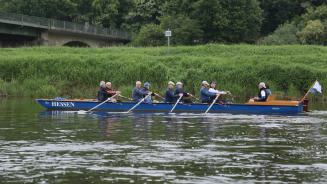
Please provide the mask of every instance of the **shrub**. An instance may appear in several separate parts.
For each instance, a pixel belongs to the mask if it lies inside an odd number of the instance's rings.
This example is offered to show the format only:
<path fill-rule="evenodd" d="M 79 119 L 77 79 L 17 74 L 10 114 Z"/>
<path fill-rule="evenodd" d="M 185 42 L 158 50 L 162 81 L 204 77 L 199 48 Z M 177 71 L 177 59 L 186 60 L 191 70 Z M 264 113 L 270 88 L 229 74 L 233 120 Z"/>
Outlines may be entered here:
<path fill-rule="evenodd" d="M 140 29 L 140 30 L 136 37 L 133 40 L 133 45 L 142 46 L 157 46 L 164 45 L 165 42 L 164 31 L 159 25 L 153 24 L 148 24 L 144 26 Z"/>
<path fill-rule="evenodd" d="M 258 41 L 259 44 L 270 45 L 282 45 L 289 44 L 287 45 L 294 44 L 298 44 L 300 43 L 296 35 L 299 30 L 295 24 L 293 23 L 285 23 L 277 28 L 277 30 L 272 34 Z"/>

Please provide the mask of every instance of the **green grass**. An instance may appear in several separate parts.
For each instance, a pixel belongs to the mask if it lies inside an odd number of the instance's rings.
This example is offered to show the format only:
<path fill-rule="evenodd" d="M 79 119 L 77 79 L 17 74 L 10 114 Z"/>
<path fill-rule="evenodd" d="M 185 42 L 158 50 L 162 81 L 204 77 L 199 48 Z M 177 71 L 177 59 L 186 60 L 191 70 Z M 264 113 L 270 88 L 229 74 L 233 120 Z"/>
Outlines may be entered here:
<path fill-rule="evenodd" d="M 161 92 L 165 90 L 167 81 L 171 80 L 184 82 L 188 91 L 198 94 L 200 84 L 202 80 L 216 80 L 221 89 L 229 90 L 237 96 L 246 97 L 255 95 L 257 91 L 257 84 L 261 81 L 268 82 L 274 93 L 300 97 L 317 78 L 323 86 L 327 86 L 327 47 L 313 46 L 265 46 L 243 45 L 225 45 L 209 44 L 211 45 L 170 47 L 169 52 L 166 47 L 139 48 L 127 47 L 117 47 L 96 49 L 92 48 L 41 47 L 6 49 L 0 49 L 0 93 L 6 93 L 13 96 L 52 97 L 56 96 L 85 97 L 94 97 L 100 80 L 112 81 L 115 87 L 122 90 L 125 95 L 129 95 L 136 80 L 149 81 L 155 91 Z"/>

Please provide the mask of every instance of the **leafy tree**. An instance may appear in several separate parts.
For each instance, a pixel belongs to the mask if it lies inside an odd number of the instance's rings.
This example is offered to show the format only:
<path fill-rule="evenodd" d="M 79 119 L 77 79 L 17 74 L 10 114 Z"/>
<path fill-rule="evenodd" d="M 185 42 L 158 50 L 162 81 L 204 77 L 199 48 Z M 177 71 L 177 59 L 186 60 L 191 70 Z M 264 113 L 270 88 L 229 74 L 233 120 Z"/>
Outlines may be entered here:
<path fill-rule="evenodd" d="M 194 44 L 200 42 L 201 39 L 203 35 L 203 32 L 200 27 L 197 21 L 191 19 L 185 16 L 181 15 L 178 15 L 174 16 L 166 16 L 160 19 L 161 23 L 160 25 L 163 31 L 164 30 L 171 29 L 173 34 L 172 39 L 172 44 L 176 44 L 180 45 L 184 44 L 187 45 Z"/>
<path fill-rule="evenodd" d="M 298 44 L 300 43 L 296 35 L 299 30 L 299 28 L 293 23 L 286 23 L 282 25 L 275 30 L 274 34 L 272 34 L 258 41 L 259 44 L 271 45 L 275 45 L 294 44 Z"/>
<path fill-rule="evenodd" d="M 162 28 L 158 25 L 154 24 L 148 24 L 141 27 L 140 31 L 134 39 L 133 42 L 134 45 L 145 46 L 157 46 L 164 45 L 165 41 L 164 32 Z"/>
<path fill-rule="evenodd" d="M 221 36 L 225 41 L 234 43 L 241 42 L 254 43 L 260 35 L 260 31 L 262 20 L 262 12 L 260 8 L 257 0 L 221 0 L 223 9 L 227 10 L 228 13 L 226 14 L 228 22 L 228 24 L 220 30 L 221 32 Z"/>
<path fill-rule="evenodd" d="M 260 4 L 261 9 L 262 8 L 263 12 L 263 16 L 264 18 L 262 28 L 261 30 L 262 34 L 266 34 L 272 32 L 280 25 L 284 23 L 289 20 L 293 19 L 294 17 L 299 15 L 303 13 L 305 9 L 302 5 L 306 1 L 304 0 L 259 0 Z"/>
<path fill-rule="evenodd" d="M 160 5 L 163 4 L 164 0 L 133 0 L 133 3 L 132 8 L 126 17 L 126 22 L 124 26 L 134 33 L 139 31 L 138 30 L 144 25 L 153 23 L 155 24 L 159 24 L 159 18 L 162 14 Z"/>
<path fill-rule="evenodd" d="M 324 44 L 324 43 L 326 40 L 326 33 L 325 31 L 326 29 L 323 24 L 320 20 L 310 20 L 302 31 L 298 33 L 298 35 L 302 43 L 309 44 Z"/>
<path fill-rule="evenodd" d="M 92 23 L 101 25 L 105 27 L 121 27 L 125 21 L 125 17 L 127 16 L 129 10 L 132 6 L 132 1 L 130 0 L 92 0 L 92 13 L 93 19 Z"/>
<path fill-rule="evenodd" d="M 196 2 L 192 4 L 193 11 L 191 13 L 191 17 L 197 20 L 201 26 L 201 28 L 204 32 L 203 39 L 204 42 L 220 41 L 224 41 L 223 40 L 219 35 L 221 32 L 221 30 L 228 26 L 229 21 L 227 17 L 228 12 L 227 11 L 227 10 L 223 8 L 221 2 L 216 0 L 197 0 Z"/>
<path fill-rule="evenodd" d="M 65 20 L 71 20 L 72 14 L 76 14 L 77 8 L 76 10 L 77 4 L 72 0 L 23 0 L 25 1 L 17 0 L 9 0 L 7 6 L 7 12 L 11 12 L 29 15 L 58 19 Z"/>

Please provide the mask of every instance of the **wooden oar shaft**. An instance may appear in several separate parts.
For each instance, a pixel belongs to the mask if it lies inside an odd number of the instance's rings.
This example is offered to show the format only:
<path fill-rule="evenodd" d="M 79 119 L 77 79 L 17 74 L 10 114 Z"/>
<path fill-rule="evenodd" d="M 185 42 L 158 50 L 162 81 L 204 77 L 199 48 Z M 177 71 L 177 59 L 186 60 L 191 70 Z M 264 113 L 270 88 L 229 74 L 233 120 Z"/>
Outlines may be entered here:
<path fill-rule="evenodd" d="M 176 107 L 182 98 L 184 96 L 180 96 L 179 98 L 171 110 L 170 112 L 171 114 Z"/>
<path fill-rule="evenodd" d="M 149 94 L 142 99 L 135 105 L 133 107 L 127 111 L 127 113 L 131 112 L 131 111 L 141 104 L 145 99 L 151 95 L 152 94 Z"/>
<path fill-rule="evenodd" d="M 215 104 L 218 99 L 220 95 L 221 94 L 218 94 L 212 103 L 205 112 L 206 115 L 210 110 L 214 104 Z"/>
<path fill-rule="evenodd" d="M 101 103 L 92 108 L 87 111 L 88 112 L 89 112 L 97 108 L 105 103 L 109 101 L 113 98 L 117 96 L 119 94 L 116 94 L 114 95 Z"/>
<path fill-rule="evenodd" d="M 131 98 L 123 96 L 124 95 L 120 95 L 118 96 L 126 99 L 131 100 L 133 100 Z"/>
<path fill-rule="evenodd" d="M 312 85 L 307 92 L 303 97 L 300 102 L 303 102 L 310 92 L 311 89 L 317 81 L 315 81 Z"/>

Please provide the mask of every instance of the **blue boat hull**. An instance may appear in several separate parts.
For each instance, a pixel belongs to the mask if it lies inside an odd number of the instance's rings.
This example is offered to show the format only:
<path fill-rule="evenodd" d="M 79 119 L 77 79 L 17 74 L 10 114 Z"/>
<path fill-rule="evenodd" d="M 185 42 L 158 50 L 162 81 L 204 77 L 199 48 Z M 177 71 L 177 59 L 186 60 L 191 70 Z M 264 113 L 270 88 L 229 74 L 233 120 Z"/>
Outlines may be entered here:
<path fill-rule="evenodd" d="M 224 113 L 247 114 L 265 114 L 288 115 L 295 115 L 303 112 L 303 106 L 300 102 L 300 104 L 296 106 L 274 105 L 264 105 L 242 104 L 217 104 L 213 105 L 209 113 Z M 49 110 L 88 110 L 94 107 L 100 103 L 96 101 L 87 101 L 65 100 L 38 99 L 37 99 L 35 100 L 44 107 Z M 151 104 L 143 103 L 133 110 L 133 112 L 169 112 L 175 104 L 170 103 L 153 103 Z M 134 102 L 116 102 L 118 103 L 107 102 L 95 109 L 97 111 L 120 112 L 125 112 L 132 108 L 136 103 Z M 210 105 L 208 104 L 178 104 L 173 112 L 181 112 L 204 113 Z"/>

